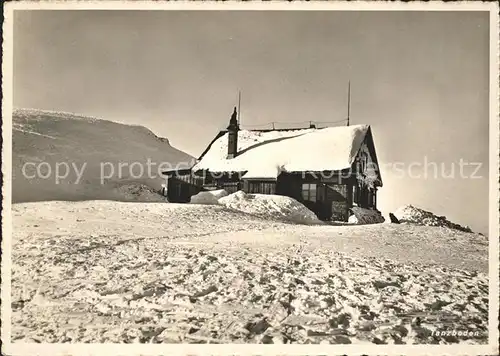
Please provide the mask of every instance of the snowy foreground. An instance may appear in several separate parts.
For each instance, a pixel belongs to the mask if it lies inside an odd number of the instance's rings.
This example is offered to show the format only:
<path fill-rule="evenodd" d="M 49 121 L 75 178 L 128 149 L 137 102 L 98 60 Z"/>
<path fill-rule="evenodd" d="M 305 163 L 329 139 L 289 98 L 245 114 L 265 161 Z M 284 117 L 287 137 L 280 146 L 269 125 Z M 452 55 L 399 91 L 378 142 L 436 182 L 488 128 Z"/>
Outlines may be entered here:
<path fill-rule="evenodd" d="M 297 225 L 245 214 L 220 206 L 154 203 L 121 203 L 105 201 L 83 202 L 47 202 L 15 204 L 13 208 L 12 295 L 13 342 L 33 342 L 274 343 L 486 343 L 488 314 L 487 238 L 480 235 L 436 227 L 384 224 L 357 226 Z M 433 330 L 478 330 L 476 337 L 432 336 Z"/>

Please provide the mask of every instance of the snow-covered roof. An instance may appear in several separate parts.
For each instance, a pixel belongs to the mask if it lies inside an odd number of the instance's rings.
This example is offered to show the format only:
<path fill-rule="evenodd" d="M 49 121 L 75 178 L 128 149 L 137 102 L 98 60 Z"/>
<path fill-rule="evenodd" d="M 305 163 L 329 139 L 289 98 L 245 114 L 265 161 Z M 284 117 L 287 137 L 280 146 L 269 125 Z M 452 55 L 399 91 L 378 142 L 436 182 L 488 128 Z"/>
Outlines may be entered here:
<path fill-rule="evenodd" d="M 265 132 L 242 130 L 238 132 L 238 154 L 235 158 L 227 159 L 228 132 L 213 142 L 209 149 L 197 164 L 193 167 L 193 171 L 204 170 L 215 172 L 240 172 L 247 171 L 243 178 L 270 178 L 274 179 L 283 171 L 289 172 L 310 171 L 339 170 L 350 168 L 369 128 L 369 125 L 357 125 L 353 126 L 333 127 L 318 129 L 310 129 L 283 131 L 271 131 Z"/>

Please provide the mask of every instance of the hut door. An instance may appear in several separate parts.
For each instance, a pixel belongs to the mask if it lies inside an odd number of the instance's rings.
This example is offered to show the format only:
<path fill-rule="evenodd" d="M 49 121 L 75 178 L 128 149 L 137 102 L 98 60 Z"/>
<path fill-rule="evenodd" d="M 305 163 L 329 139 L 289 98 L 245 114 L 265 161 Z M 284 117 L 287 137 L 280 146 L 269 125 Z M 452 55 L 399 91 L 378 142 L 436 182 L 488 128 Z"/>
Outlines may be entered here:
<path fill-rule="evenodd" d="M 360 197 L 359 206 L 363 208 L 368 208 L 370 207 L 370 203 L 369 198 L 370 193 L 367 187 L 366 186 L 362 186 L 360 190 Z"/>
<path fill-rule="evenodd" d="M 327 198 L 327 185 L 323 183 L 321 183 L 317 185 L 317 195 L 318 217 L 321 219 L 326 220 L 330 218 L 332 211 L 332 207 Z"/>
<path fill-rule="evenodd" d="M 330 209 L 330 219 L 337 221 L 347 221 L 347 212 L 348 208 L 347 201 L 347 186 L 342 184 L 333 184 L 328 186 L 327 196 Z"/>

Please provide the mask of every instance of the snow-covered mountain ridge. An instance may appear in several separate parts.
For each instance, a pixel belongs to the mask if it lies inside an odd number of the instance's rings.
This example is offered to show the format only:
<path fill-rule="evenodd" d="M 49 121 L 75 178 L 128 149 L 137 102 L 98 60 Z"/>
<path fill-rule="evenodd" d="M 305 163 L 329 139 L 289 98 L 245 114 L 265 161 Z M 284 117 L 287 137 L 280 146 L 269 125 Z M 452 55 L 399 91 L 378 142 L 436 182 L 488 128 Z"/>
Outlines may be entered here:
<path fill-rule="evenodd" d="M 137 125 L 128 125 L 101 119 L 70 113 L 31 109 L 16 109 L 13 113 L 13 202 L 21 202 L 51 200 L 76 200 L 103 199 L 132 201 L 151 200 L 160 188 L 164 180 L 158 173 L 160 163 L 167 163 L 175 166 L 179 162 L 190 162 L 193 158 L 187 154 L 171 146 L 168 139 L 159 137 L 145 127 Z M 147 170 L 148 161 L 153 163 L 150 175 Z M 62 178 L 56 181 L 56 172 Z"/>

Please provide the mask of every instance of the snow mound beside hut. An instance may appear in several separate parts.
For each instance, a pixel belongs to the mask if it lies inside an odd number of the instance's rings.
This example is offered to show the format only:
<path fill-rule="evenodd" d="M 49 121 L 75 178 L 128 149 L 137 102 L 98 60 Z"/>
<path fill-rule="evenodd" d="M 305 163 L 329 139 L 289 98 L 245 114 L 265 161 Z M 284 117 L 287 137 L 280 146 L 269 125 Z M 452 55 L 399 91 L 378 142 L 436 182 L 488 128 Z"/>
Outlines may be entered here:
<path fill-rule="evenodd" d="M 275 218 L 301 224 L 320 224 L 322 223 L 314 213 L 302 204 L 294 199 L 289 197 L 276 195 L 252 194 L 247 194 L 242 191 L 239 191 L 219 199 L 219 204 L 223 205 L 229 208 L 233 209 L 257 216 Z"/>
<path fill-rule="evenodd" d="M 351 210 L 354 214 L 349 217 L 349 223 L 354 224 L 373 224 L 382 223 L 386 220 L 379 211 L 364 208 L 356 207 L 352 207 Z"/>
<path fill-rule="evenodd" d="M 129 202 L 165 202 L 165 197 L 160 194 L 148 185 L 137 183 L 129 183 L 125 184 L 119 185 L 112 191 L 114 195 L 113 199 Z"/>
<path fill-rule="evenodd" d="M 229 194 L 226 190 L 222 189 L 218 190 L 208 191 L 204 191 L 200 192 L 197 194 L 192 196 L 190 200 L 190 203 L 195 204 L 203 204 L 214 205 L 218 204 L 218 200 L 228 195 Z"/>
<path fill-rule="evenodd" d="M 438 216 L 433 213 L 411 205 L 405 205 L 396 210 L 394 214 L 401 223 L 408 223 L 420 225 L 429 226 L 444 227 L 461 231 L 466 232 L 473 232 L 468 226 L 462 226 L 447 220 L 445 216 Z"/>

